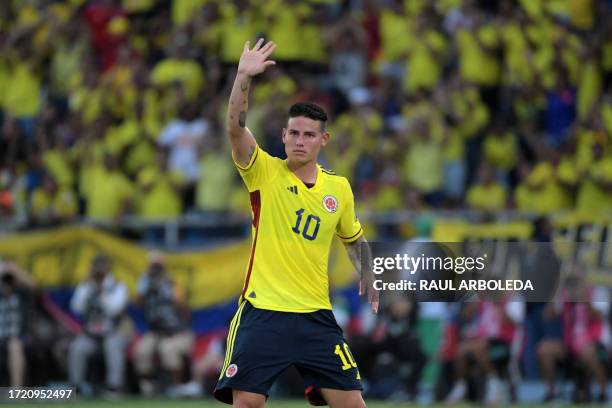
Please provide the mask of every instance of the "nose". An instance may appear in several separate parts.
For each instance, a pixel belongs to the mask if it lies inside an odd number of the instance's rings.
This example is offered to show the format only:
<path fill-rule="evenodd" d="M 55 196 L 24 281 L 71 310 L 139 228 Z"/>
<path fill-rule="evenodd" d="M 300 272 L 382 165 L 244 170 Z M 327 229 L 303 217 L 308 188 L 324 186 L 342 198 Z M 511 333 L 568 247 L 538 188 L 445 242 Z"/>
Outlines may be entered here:
<path fill-rule="evenodd" d="M 303 135 L 299 135 L 296 139 L 296 145 L 302 147 L 300 146 L 304 146 L 304 137 Z"/>

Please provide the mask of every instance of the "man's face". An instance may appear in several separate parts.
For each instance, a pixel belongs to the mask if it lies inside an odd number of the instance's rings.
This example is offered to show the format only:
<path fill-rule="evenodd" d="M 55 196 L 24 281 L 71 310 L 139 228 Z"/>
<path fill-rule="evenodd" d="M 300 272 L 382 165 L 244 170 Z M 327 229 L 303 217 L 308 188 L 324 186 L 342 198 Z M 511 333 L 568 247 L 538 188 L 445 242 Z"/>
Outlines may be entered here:
<path fill-rule="evenodd" d="M 101 284 L 106 276 L 108 272 L 109 268 L 108 262 L 104 260 L 97 260 L 92 263 L 91 272 L 91 277 L 96 283 Z"/>
<path fill-rule="evenodd" d="M 149 270 L 150 278 L 156 282 L 161 281 L 164 277 L 165 273 L 165 269 L 163 264 L 157 262 L 150 264 Z"/>
<path fill-rule="evenodd" d="M 288 159 L 292 162 L 303 164 L 316 160 L 321 147 L 326 145 L 329 139 L 329 134 L 322 130 L 322 122 L 301 116 L 288 119 L 287 128 L 283 129 L 282 140 L 285 145 L 285 149 Z"/>

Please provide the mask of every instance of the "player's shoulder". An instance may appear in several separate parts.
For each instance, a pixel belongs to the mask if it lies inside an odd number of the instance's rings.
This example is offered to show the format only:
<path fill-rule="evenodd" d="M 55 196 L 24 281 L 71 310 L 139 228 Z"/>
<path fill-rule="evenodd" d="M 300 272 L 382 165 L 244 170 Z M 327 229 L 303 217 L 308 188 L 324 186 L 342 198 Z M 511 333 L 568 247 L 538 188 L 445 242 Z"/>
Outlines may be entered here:
<path fill-rule="evenodd" d="M 269 153 L 263 148 L 258 145 L 254 154 L 261 156 L 262 160 L 263 161 L 264 161 L 269 165 L 276 166 L 280 166 L 284 165 L 284 160 L 276 156 L 274 156 Z"/>
<path fill-rule="evenodd" d="M 332 170 L 326 168 L 320 165 L 319 166 L 321 171 L 326 179 L 332 182 L 341 183 L 348 181 L 346 178 L 342 176 L 337 174 Z"/>
<path fill-rule="evenodd" d="M 334 172 L 335 171 L 326 168 L 319 164 L 319 166 L 322 172 L 328 175 L 333 176 L 342 177 L 338 175 Z"/>
<path fill-rule="evenodd" d="M 346 177 L 337 174 L 333 171 L 326 168 L 320 166 L 320 168 L 324 178 L 329 182 L 337 186 L 336 188 L 347 189 L 351 190 L 350 183 Z"/>

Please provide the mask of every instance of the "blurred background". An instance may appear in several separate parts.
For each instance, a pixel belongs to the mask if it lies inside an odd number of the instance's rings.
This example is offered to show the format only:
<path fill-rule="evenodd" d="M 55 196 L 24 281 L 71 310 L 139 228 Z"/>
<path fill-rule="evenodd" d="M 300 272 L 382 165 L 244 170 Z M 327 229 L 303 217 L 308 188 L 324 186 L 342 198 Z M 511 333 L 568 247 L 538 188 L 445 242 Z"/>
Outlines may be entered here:
<path fill-rule="evenodd" d="M 548 304 L 493 300 L 475 304 L 418 304 L 403 295 L 386 300 L 380 317 L 373 320 L 357 295 L 354 274 L 340 244 L 333 247 L 330 262 L 335 312 L 359 363 L 367 397 L 403 401 L 557 401 L 607 401 L 607 371 L 610 365 L 608 293 L 612 268 L 609 233 L 612 219 L 612 2 L 604 0 L 308 0 L 65 0 L 9 0 L 0 2 L 0 142 L 0 384 L 20 385 L 73 384 L 85 395 L 165 395 L 176 398 L 208 395 L 223 362 L 226 330 L 235 308 L 249 254 L 250 214 L 248 194 L 232 164 L 223 129 L 226 105 L 243 43 L 261 37 L 277 42 L 276 65 L 254 81 L 247 124 L 262 147 L 273 155 L 285 158 L 280 135 L 291 103 L 307 100 L 323 105 L 330 114 L 331 143 L 322 152 L 321 165 L 350 179 L 368 241 L 484 241 L 502 250 L 507 243 L 523 240 L 550 242 L 551 251 L 537 255 L 557 258 L 567 286 L 575 290 Z M 303 391 L 294 371 L 286 373 L 272 391 L 274 395 L 299 397 Z M 537 256 L 520 268 L 537 275 Z M 591 302 L 571 302 L 588 296 Z"/>

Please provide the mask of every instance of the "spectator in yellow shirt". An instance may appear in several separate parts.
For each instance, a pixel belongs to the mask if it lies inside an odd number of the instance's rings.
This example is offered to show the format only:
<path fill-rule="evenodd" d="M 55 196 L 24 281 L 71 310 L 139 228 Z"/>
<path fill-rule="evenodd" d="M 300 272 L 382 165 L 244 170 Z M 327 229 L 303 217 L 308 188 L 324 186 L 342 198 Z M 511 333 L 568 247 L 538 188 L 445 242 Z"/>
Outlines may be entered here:
<path fill-rule="evenodd" d="M 76 197 L 73 191 L 66 187 L 60 188 L 51 175 L 47 173 L 43 176 L 42 185 L 34 190 L 31 195 L 30 206 L 31 221 L 35 225 L 56 225 L 68 221 L 77 215 L 78 205 Z"/>
<path fill-rule="evenodd" d="M 393 0 L 386 2 L 379 2 L 381 8 L 379 20 L 381 48 L 377 66 L 377 70 L 385 76 L 391 76 L 399 79 L 403 77 L 404 73 L 404 57 L 408 51 L 412 37 L 410 30 L 412 22 L 406 14 L 403 2 L 400 0 Z M 407 39 L 399 42 L 398 38 Z"/>
<path fill-rule="evenodd" d="M 221 15 L 221 23 L 219 39 L 221 40 L 220 49 L 220 53 L 221 61 L 226 64 L 230 64 L 237 63 L 245 42 L 254 38 L 259 27 L 255 12 L 254 1 L 248 0 L 221 1 L 220 13 Z"/>
<path fill-rule="evenodd" d="M 484 164 L 479 169 L 477 183 L 468 189 L 466 200 L 469 208 L 484 211 L 500 211 L 506 208 L 506 202 L 507 198 L 506 193 L 502 185 L 495 181 L 494 173 L 488 165 Z"/>
<path fill-rule="evenodd" d="M 196 189 L 196 205 L 199 210 L 221 212 L 229 210 L 232 190 L 232 186 L 236 173 L 233 164 L 226 159 L 224 143 L 225 139 L 222 135 L 220 129 L 216 126 L 214 134 L 210 133 L 206 138 L 202 148 L 203 152 L 200 158 L 200 175 L 197 182 Z"/>
<path fill-rule="evenodd" d="M 83 83 L 75 86 L 70 93 L 68 102 L 70 109 L 74 112 L 78 112 L 82 121 L 86 124 L 90 124 L 99 119 L 104 110 L 105 92 L 100 82 L 97 70 L 89 65 L 84 68 Z"/>
<path fill-rule="evenodd" d="M 406 69 L 404 81 L 404 90 L 411 93 L 420 88 L 431 90 L 439 83 L 442 73 L 442 69 L 446 61 L 446 56 L 447 42 L 443 35 L 434 28 L 426 13 L 422 13 L 417 16 L 412 36 L 413 40 L 409 42 L 409 46 L 406 64 Z"/>
<path fill-rule="evenodd" d="M 569 8 L 571 20 L 572 25 L 577 28 L 584 31 L 592 29 L 594 25 L 595 21 L 595 5 L 596 1 L 592 0 L 569 0 Z"/>
<path fill-rule="evenodd" d="M 499 119 L 492 125 L 490 133 L 486 135 L 483 145 L 483 152 L 484 160 L 491 168 L 495 170 L 496 177 L 503 185 L 508 186 L 510 182 L 509 178 L 510 172 L 514 170 L 519 156 L 519 150 L 518 141 L 515 135 L 510 129 L 510 127 L 505 124 L 503 120 Z"/>
<path fill-rule="evenodd" d="M 571 198 L 566 188 L 558 181 L 558 177 L 552 164 L 547 161 L 542 161 L 535 165 L 517 188 L 515 194 L 515 198 L 517 202 L 517 207 L 522 210 L 538 214 L 548 214 L 554 211 L 571 208 Z"/>
<path fill-rule="evenodd" d="M 403 175 L 408 184 L 420 193 L 428 204 L 433 206 L 441 204 L 442 199 L 443 155 L 441 143 L 442 141 L 431 134 L 431 124 L 427 118 L 421 117 L 415 121 L 414 128 L 408 135 L 408 151 L 405 157 L 403 165 Z"/>
<path fill-rule="evenodd" d="M 40 102 L 41 98 L 41 76 L 36 58 L 31 51 L 31 46 L 24 42 L 20 42 L 15 45 L 17 55 L 10 62 L 10 75 L 5 87 L 2 91 L 2 97 L 3 107 L 8 115 L 17 119 L 17 122 L 23 134 L 28 137 L 33 136 L 35 118 L 40 112 L 41 106 Z"/>
<path fill-rule="evenodd" d="M 600 63 L 600 59 L 595 50 L 591 45 L 585 45 L 581 51 L 580 59 L 581 61 L 580 66 L 578 87 L 576 105 L 577 115 L 578 119 L 586 119 L 592 112 L 596 108 L 603 89 L 603 81 Z"/>
<path fill-rule="evenodd" d="M 170 45 L 169 57 L 162 60 L 155 65 L 151 72 L 151 80 L 152 84 L 168 88 L 172 86 L 177 82 L 181 83 L 189 100 L 194 100 L 201 91 L 204 84 L 204 74 L 198 62 L 189 58 L 187 45 L 180 43 L 180 36 L 176 35 L 175 44 Z"/>
<path fill-rule="evenodd" d="M 181 214 L 183 205 L 181 196 L 184 185 L 184 179 L 180 172 L 170 170 L 168 164 L 168 151 L 164 148 L 158 148 L 157 157 L 157 163 L 142 170 L 139 174 L 137 179 L 139 192 L 139 206 L 138 215 L 148 220 L 166 220 L 175 218 Z"/>
<path fill-rule="evenodd" d="M 134 187 L 119 169 L 114 158 L 107 153 L 104 157 L 104 166 L 98 166 L 91 172 L 91 176 L 89 182 L 92 186 L 87 197 L 86 210 L 87 217 L 94 220 L 118 222 L 121 217 L 129 213 L 134 194 Z"/>
<path fill-rule="evenodd" d="M 485 103 L 492 109 L 496 108 L 498 95 L 497 88 L 500 82 L 501 69 L 497 53 L 500 45 L 499 30 L 493 21 L 489 21 L 482 13 L 479 12 L 474 14 L 474 25 L 461 28 L 457 33 L 455 38 L 458 49 L 459 56 L 459 69 L 460 73 L 465 80 L 471 83 L 479 85 L 483 90 L 483 98 Z"/>
<path fill-rule="evenodd" d="M 503 80 L 504 85 L 509 86 L 517 86 L 528 87 L 533 86 L 533 82 L 535 77 L 533 66 L 533 52 L 532 47 L 528 40 L 526 31 L 527 27 L 527 21 L 526 14 L 520 9 L 516 9 L 504 17 L 504 21 L 501 30 L 501 36 L 504 45 Z"/>
<path fill-rule="evenodd" d="M 593 160 L 584 179 L 579 188 L 577 202 L 577 210 L 581 212 L 596 213 L 610 213 L 612 210 L 612 156 L 604 156 L 604 147 L 598 143 L 593 146 Z"/>
<path fill-rule="evenodd" d="M 309 42 L 307 47 L 297 47 L 294 45 L 303 41 L 303 31 L 312 8 L 307 3 L 294 0 L 268 0 L 263 4 L 262 11 L 265 16 L 267 37 L 273 38 L 278 47 L 275 57 L 277 61 L 296 61 L 305 60 L 306 50 L 311 47 L 321 47 L 322 43 L 316 44 L 310 44 Z"/>
<path fill-rule="evenodd" d="M 393 160 L 386 160 L 386 165 L 382 170 L 378 182 L 378 189 L 373 198 L 373 210 L 381 212 L 388 211 L 395 211 L 403 209 L 404 205 L 400 183 L 399 170 Z M 391 157 L 387 157 L 388 159 L 392 159 Z"/>

